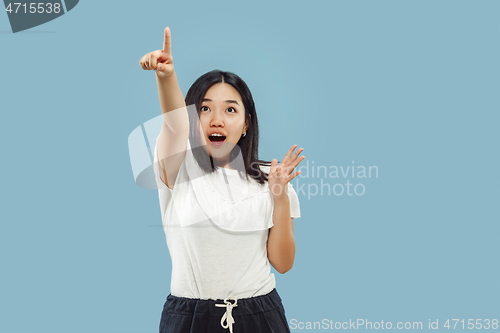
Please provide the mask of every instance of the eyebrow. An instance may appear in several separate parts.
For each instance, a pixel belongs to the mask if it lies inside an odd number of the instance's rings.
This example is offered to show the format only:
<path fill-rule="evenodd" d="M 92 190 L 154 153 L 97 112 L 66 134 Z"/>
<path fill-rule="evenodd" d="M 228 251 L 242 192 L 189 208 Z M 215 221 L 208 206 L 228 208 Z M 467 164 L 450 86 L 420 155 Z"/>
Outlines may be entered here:
<path fill-rule="evenodd" d="M 227 100 L 223 102 L 229 103 L 233 103 L 237 105 L 239 105 L 239 103 L 235 100 Z M 213 100 L 206 98 L 205 98 L 201 101 L 203 102 L 207 101 L 211 102 Z"/>

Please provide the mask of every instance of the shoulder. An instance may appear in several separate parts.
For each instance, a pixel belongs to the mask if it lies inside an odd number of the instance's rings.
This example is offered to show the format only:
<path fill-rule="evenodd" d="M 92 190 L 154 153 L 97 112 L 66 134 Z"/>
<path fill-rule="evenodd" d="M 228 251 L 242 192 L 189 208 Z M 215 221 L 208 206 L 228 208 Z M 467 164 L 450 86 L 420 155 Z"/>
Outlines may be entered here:
<path fill-rule="evenodd" d="M 259 164 L 259 167 L 257 168 L 255 168 L 255 170 L 259 170 L 259 168 L 261 173 L 263 173 L 259 176 L 263 176 L 261 175 L 264 174 L 266 175 L 266 180 L 271 168 L 270 163 L 269 165 L 263 164 Z"/>
<path fill-rule="evenodd" d="M 259 165 L 261 171 L 266 172 L 264 173 L 269 173 L 270 171 L 271 166 L 269 165 L 261 165 L 263 164 Z"/>

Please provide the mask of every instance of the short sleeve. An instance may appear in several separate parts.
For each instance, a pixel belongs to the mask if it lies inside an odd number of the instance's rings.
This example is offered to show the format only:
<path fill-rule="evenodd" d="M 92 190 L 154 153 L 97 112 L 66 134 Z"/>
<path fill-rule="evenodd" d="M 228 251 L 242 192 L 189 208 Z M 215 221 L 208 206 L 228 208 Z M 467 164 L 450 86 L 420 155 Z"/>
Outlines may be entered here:
<path fill-rule="evenodd" d="M 290 210 L 291 218 L 300 218 L 300 206 L 298 196 L 295 190 L 292 185 L 288 182 L 288 193 L 290 204 Z"/>
<path fill-rule="evenodd" d="M 158 190 L 165 190 L 174 191 L 165 185 L 161 179 L 159 174 L 161 170 L 158 159 L 158 151 L 157 153 L 159 136 L 156 139 L 156 141 L 154 149 L 154 163 L 153 163 L 155 178 Z"/>
<path fill-rule="evenodd" d="M 300 218 L 300 206 L 298 196 L 295 190 L 290 182 L 288 184 L 287 190 L 289 198 L 290 206 L 290 212 L 291 218 Z M 269 174 L 270 170 L 270 166 L 261 165 L 260 167 L 262 171 L 263 171 L 268 174 Z"/>

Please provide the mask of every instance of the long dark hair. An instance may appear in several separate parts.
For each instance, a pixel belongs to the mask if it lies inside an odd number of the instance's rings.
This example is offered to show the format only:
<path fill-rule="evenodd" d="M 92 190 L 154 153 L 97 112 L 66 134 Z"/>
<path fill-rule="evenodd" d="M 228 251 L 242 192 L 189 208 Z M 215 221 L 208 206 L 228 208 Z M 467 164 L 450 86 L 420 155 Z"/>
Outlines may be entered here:
<path fill-rule="evenodd" d="M 225 83 L 230 85 L 236 89 L 240 95 L 245 109 L 245 119 L 249 125 L 246 131 L 246 135 L 241 137 L 237 144 L 230 153 L 229 159 L 231 168 L 237 169 L 241 177 L 245 177 L 248 181 L 249 176 L 256 180 L 259 184 L 263 184 L 268 181 L 268 174 L 260 169 L 260 165 L 270 166 L 270 162 L 258 159 L 258 149 L 259 135 L 257 115 L 252 95 L 246 83 L 237 75 L 233 73 L 219 70 L 213 70 L 202 75 L 191 86 L 185 98 L 186 106 L 195 105 L 197 112 L 189 112 L 190 122 L 189 140 L 192 142 L 193 154 L 199 165 L 205 172 L 210 173 L 216 170 L 212 157 L 208 155 L 201 145 L 199 139 L 199 130 L 198 126 L 202 101 L 209 88 L 215 84 L 220 83 Z M 239 165 L 237 157 L 240 151 L 245 165 Z"/>

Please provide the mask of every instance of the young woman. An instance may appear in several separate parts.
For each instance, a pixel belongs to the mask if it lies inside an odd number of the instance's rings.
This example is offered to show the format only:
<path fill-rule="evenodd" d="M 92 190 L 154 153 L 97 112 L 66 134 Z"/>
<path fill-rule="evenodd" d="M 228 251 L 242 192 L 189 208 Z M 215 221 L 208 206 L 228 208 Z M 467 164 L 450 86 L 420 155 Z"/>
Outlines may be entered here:
<path fill-rule="evenodd" d="M 166 27 L 163 49 L 148 53 L 140 59 L 143 70 L 155 70 L 163 119 L 162 127 L 154 150 L 154 169 L 158 186 L 162 221 L 172 262 L 171 292 L 167 297 L 160 320 L 160 333 L 207 332 L 290 332 L 283 305 L 275 287 L 275 276 L 271 273 L 270 264 L 282 275 L 292 268 L 295 252 L 293 229 L 293 218 L 301 217 L 297 194 L 289 182 L 299 174 L 293 170 L 305 157 L 299 155 L 303 149 L 294 152 L 296 145 L 292 146 L 279 165 L 277 159 L 267 162 L 258 159 L 258 121 L 252 96 L 244 81 L 233 73 L 214 70 L 203 75 L 192 85 L 184 99 L 179 87 L 173 65 L 170 29 Z"/>

